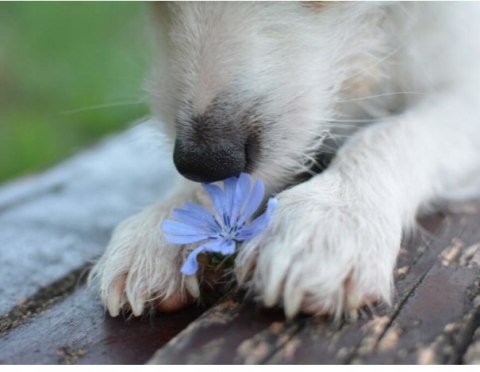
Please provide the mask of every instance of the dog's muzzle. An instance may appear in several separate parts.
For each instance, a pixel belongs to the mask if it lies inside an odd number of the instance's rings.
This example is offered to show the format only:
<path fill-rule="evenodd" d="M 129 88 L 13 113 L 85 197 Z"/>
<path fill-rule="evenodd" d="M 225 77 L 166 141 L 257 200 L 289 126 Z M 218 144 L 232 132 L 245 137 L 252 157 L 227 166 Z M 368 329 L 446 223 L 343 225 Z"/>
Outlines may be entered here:
<path fill-rule="evenodd" d="M 201 115 L 194 115 L 190 106 L 180 110 L 176 120 L 177 134 L 173 156 L 174 163 L 178 171 L 185 177 L 193 181 L 206 183 L 218 181 L 237 175 L 242 172 L 252 173 L 260 157 L 260 142 L 262 124 L 259 120 L 256 105 L 244 109 L 242 105 L 231 103 L 228 92 L 219 95 Z"/>

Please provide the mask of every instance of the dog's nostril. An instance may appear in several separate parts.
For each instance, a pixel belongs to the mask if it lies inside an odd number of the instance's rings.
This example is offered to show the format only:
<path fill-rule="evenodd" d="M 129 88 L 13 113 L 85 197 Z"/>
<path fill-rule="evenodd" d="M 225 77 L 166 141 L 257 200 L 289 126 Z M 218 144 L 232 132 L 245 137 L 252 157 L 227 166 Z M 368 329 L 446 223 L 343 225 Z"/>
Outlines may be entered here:
<path fill-rule="evenodd" d="M 222 140 L 212 144 L 200 146 L 194 143 L 187 143 L 177 139 L 175 146 L 173 157 L 176 168 L 183 176 L 193 181 L 200 182 L 212 182 L 222 180 L 232 176 L 236 175 L 245 170 L 246 166 L 245 143 L 234 143 Z"/>

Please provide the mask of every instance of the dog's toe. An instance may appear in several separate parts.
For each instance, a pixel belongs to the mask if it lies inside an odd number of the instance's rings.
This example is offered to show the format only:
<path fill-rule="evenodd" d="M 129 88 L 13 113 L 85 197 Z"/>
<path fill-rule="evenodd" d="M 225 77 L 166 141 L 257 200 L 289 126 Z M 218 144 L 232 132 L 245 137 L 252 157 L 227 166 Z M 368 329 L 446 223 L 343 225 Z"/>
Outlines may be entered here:
<path fill-rule="evenodd" d="M 125 304 L 125 298 L 124 294 L 125 286 L 125 278 L 126 277 L 122 276 L 118 278 L 111 284 L 109 292 L 104 301 L 107 309 L 110 315 L 114 317 L 118 316 L 121 310 Z"/>
<path fill-rule="evenodd" d="M 192 304 L 199 295 L 199 291 L 189 289 L 184 293 L 179 290 L 165 298 L 163 293 L 160 291 L 150 296 L 141 295 L 141 292 L 132 291 L 126 292 L 126 275 L 123 275 L 112 283 L 110 291 L 103 300 L 111 317 L 117 317 L 121 311 L 128 312 L 135 316 L 141 316 L 146 306 L 151 307 L 160 312 L 174 312 L 182 309 Z M 193 291 L 196 296 L 192 295 L 190 291 Z"/>
<path fill-rule="evenodd" d="M 147 309 L 156 308 L 161 311 L 173 311 L 184 307 L 193 302 L 199 295 L 198 284 L 195 277 L 189 278 L 184 278 L 180 272 L 182 257 L 182 247 L 168 245 L 161 236 L 161 231 L 159 225 L 168 211 L 162 214 L 148 210 L 128 219 L 117 227 L 103 256 L 92 269 L 89 278 L 90 284 L 97 283 L 101 300 L 111 316 L 116 317 L 123 311 L 127 311 L 135 316 L 139 316 Z"/>
<path fill-rule="evenodd" d="M 196 299 L 189 293 L 184 294 L 183 296 L 181 292 L 177 292 L 165 299 L 155 301 L 155 307 L 158 311 L 166 313 L 178 311 L 192 304 Z"/>

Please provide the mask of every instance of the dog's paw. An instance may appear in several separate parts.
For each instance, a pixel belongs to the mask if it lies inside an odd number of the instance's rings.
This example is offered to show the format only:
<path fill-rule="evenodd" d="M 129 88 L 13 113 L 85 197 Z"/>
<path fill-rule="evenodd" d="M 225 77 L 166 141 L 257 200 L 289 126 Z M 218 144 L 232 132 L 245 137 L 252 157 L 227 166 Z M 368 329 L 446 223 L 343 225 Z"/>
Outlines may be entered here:
<path fill-rule="evenodd" d="M 165 242 L 160 227 L 163 220 L 169 216 L 171 208 L 160 206 L 153 206 L 124 221 L 116 228 L 104 254 L 95 265 L 89 275 L 89 282 L 97 285 L 102 302 L 112 316 L 117 316 L 122 309 L 130 309 L 132 314 L 136 316 L 141 315 L 145 308 L 155 308 L 161 311 L 174 311 L 187 305 L 199 296 L 199 286 L 195 276 L 185 277 L 179 272 L 184 258 L 183 247 L 176 245 L 170 245 Z"/>
<path fill-rule="evenodd" d="M 359 194 L 357 186 L 325 173 L 279 194 L 278 206 L 266 231 L 243 246 L 236 260 L 236 272 L 238 281 L 249 286 L 266 306 L 283 305 L 287 316 L 292 317 L 300 311 L 309 314 L 332 314 L 337 317 L 344 313 L 350 313 L 362 306 L 381 300 L 390 303 L 393 287 L 393 270 L 401 240 L 401 225 L 399 217 L 378 199 L 373 191 Z"/>

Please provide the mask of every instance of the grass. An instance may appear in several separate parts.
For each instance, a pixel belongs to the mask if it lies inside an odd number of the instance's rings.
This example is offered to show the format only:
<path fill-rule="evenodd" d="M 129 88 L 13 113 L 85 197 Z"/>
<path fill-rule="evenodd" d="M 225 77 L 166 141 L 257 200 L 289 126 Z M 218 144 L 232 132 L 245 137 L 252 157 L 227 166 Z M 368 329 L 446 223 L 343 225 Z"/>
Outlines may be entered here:
<path fill-rule="evenodd" d="M 17 3 L 0 3 L 0 183 L 19 176 L 42 170 L 71 155 L 109 133 L 124 129 L 133 121 L 148 114 L 148 108 L 143 102 L 142 80 L 149 65 L 150 56 L 145 29 L 145 4 L 132 2 L 82 2 L 68 3 L 21 2 Z"/>

